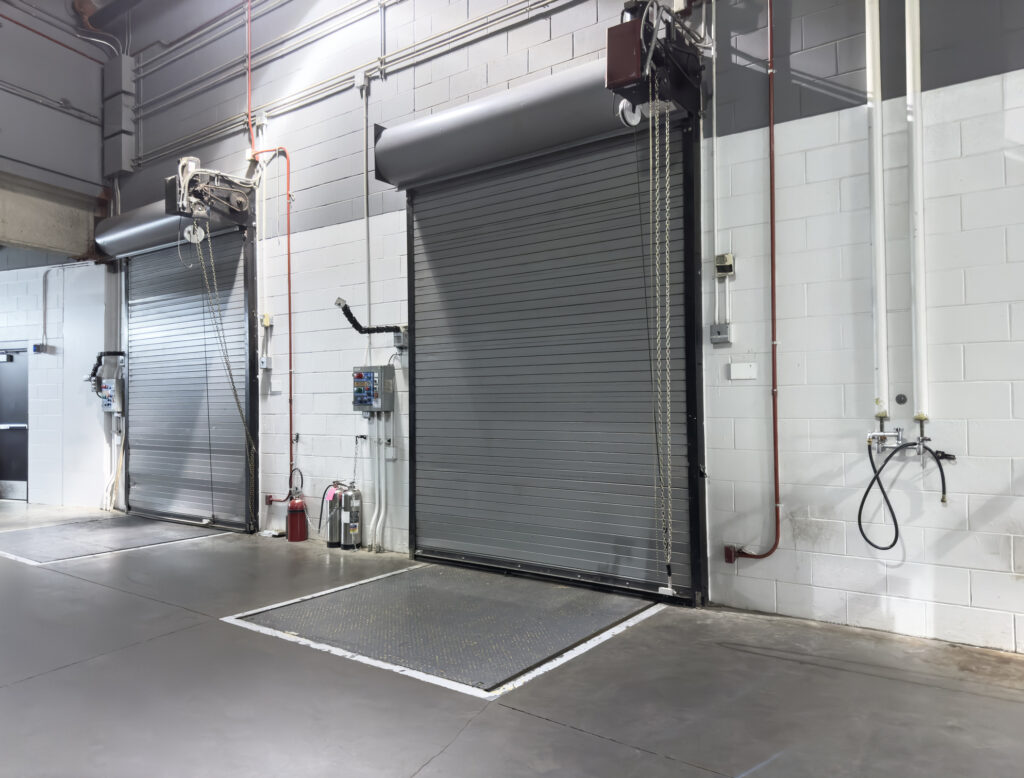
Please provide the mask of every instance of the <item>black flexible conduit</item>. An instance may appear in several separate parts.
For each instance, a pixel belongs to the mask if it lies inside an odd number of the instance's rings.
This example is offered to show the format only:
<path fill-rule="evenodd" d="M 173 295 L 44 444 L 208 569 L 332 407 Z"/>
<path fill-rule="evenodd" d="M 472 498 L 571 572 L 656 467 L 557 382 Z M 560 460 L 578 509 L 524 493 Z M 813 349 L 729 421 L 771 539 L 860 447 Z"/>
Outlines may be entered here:
<path fill-rule="evenodd" d="M 883 551 L 892 549 L 897 543 L 900 535 L 899 524 L 897 517 L 886 490 L 881 480 L 881 475 L 885 468 L 900 451 L 909 448 L 916 448 L 918 444 L 914 442 L 905 443 L 893 449 L 883 461 L 880 467 L 876 467 L 872 449 L 872 443 L 868 442 L 868 455 L 873 473 L 873 477 L 866 488 L 859 506 L 857 517 L 859 531 L 865 541 L 874 548 Z M 879 545 L 872 541 L 865 532 L 863 521 L 863 514 L 866 502 L 872 488 L 877 483 L 886 507 L 892 520 L 894 532 L 892 541 L 887 545 Z M 946 480 L 942 460 L 945 459 L 955 461 L 955 456 L 942 451 L 936 451 L 923 444 L 922 449 L 932 456 L 938 466 L 941 482 L 941 503 L 947 503 Z"/>
<path fill-rule="evenodd" d="M 96 378 L 101 367 L 104 358 L 115 356 L 125 356 L 125 352 L 121 351 L 102 351 L 97 354 L 95 363 L 89 376 L 89 380 Z"/>
<path fill-rule="evenodd" d="M 335 304 L 339 306 L 345 317 L 355 330 L 361 334 L 392 333 L 401 333 L 402 327 L 394 325 L 367 327 L 363 326 L 355 316 L 348 305 L 344 300 L 338 299 Z"/>

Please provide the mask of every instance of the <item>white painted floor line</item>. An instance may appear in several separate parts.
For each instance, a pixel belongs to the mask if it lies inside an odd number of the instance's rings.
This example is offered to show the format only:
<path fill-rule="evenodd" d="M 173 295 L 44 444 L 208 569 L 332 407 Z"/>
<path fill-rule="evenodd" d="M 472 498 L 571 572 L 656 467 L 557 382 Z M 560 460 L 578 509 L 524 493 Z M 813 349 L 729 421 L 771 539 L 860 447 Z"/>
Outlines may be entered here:
<path fill-rule="evenodd" d="M 5 552 L 0 551 L 0 557 L 6 558 L 18 562 L 32 566 L 38 566 L 42 563 Z"/>
<path fill-rule="evenodd" d="M 237 617 L 227 617 L 220 619 L 224 622 L 266 635 L 275 637 L 378 668 L 390 671 L 468 695 L 488 700 L 496 699 L 498 695 L 475 687 L 361 655 L 333 646 L 309 640 L 293 634 L 277 630 L 242 620 Z"/>
<path fill-rule="evenodd" d="M 502 695 L 527 683 L 537 677 L 577 657 L 635 625 L 654 615 L 667 607 L 665 604 L 655 604 L 632 617 L 599 634 L 545 663 L 497 688 L 493 693 L 497 696 Z"/>
<path fill-rule="evenodd" d="M 134 551 L 161 547 L 209 539 L 226 535 L 237 534 L 230 532 L 220 532 L 211 534 L 197 536 L 127 548 L 110 550 L 108 551 L 65 558 L 37 563 L 38 565 L 43 566 L 79 560 L 112 555 Z"/>
<path fill-rule="evenodd" d="M 236 620 L 289 605 L 313 599 L 329 594 L 358 586 L 388 577 L 405 573 L 428 566 L 422 563 L 343 585 L 297 598 L 262 607 L 221 619 L 232 623 Z M 250 626 L 247 622 L 245 626 Z"/>
<path fill-rule="evenodd" d="M 275 637 L 381 669 L 393 672 L 454 691 L 490 701 L 577 657 L 666 608 L 664 604 L 652 605 L 634 616 L 616 625 L 492 691 L 485 690 L 402 666 L 367 657 L 338 647 L 310 640 L 289 632 L 282 631 L 245 621 L 246 617 L 291 604 L 308 600 L 380 579 L 417 569 L 426 565 L 417 565 L 350 584 L 228 617 L 223 617 L 221 621 L 262 634 Z"/>
<path fill-rule="evenodd" d="M 78 524 L 94 521 L 102 520 L 108 517 L 96 517 L 94 518 L 84 518 L 62 521 L 58 520 L 50 523 L 44 523 L 28 526 L 8 528 L 0 530 L 0 534 L 15 532 L 21 532 L 39 529 Z"/>

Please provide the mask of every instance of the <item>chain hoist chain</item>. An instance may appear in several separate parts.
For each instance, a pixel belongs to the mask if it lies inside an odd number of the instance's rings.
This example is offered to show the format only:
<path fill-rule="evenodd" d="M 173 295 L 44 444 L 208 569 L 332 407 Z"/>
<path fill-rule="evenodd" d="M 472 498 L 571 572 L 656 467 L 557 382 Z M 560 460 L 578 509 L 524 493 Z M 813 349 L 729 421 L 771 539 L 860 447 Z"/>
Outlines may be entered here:
<path fill-rule="evenodd" d="M 230 356 L 225 334 L 215 267 L 215 258 L 210 231 L 206 230 L 207 243 L 209 251 L 209 273 L 202 246 L 202 241 L 197 242 L 196 247 L 207 297 L 207 304 L 214 321 L 214 326 L 235 403 L 242 425 L 246 440 L 246 450 L 249 478 L 247 511 L 254 527 L 257 519 L 254 513 L 256 476 L 255 457 L 256 447 L 248 426 L 245 414 L 237 389 L 230 361 Z M 193 221 L 194 231 L 199 229 L 199 222 Z"/>
<path fill-rule="evenodd" d="M 671 212 L 671 152 L 670 113 L 668 103 L 663 109 L 664 127 L 662 134 L 664 157 L 663 173 L 664 183 L 664 242 L 662 254 L 665 270 L 664 293 L 665 297 L 664 310 L 665 341 L 664 346 L 666 356 L 665 371 L 665 428 L 663 437 L 665 441 L 665 519 L 663 536 L 665 545 L 665 561 L 670 567 L 672 556 L 673 506 L 672 501 L 672 425 L 671 413 L 672 397 L 671 374 L 672 361 L 671 342 L 671 255 L 670 248 Z"/>
<path fill-rule="evenodd" d="M 656 330 L 655 339 L 656 400 L 655 405 L 655 439 L 657 466 L 655 490 L 655 511 L 662 530 L 663 553 L 667 571 L 671 571 L 673 536 L 671 390 L 671 194 L 671 156 L 670 105 L 660 100 L 652 77 L 649 81 L 649 158 L 652 264 L 654 286 Z M 667 583 L 671 588 L 671 572 Z"/>
<path fill-rule="evenodd" d="M 661 133 L 660 104 L 651 77 L 649 81 L 650 99 L 651 165 L 652 199 L 650 205 L 652 212 L 652 228 L 651 239 L 653 266 L 655 307 L 655 377 L 656 381 L 655 428 L 655 442 L 657 453 L 656 501 L 655 505 L 659 523 L 664 529 L 665 519 L 664 429 L 663 400 L 664 387 L 663 376 L 664 361 L 663 348 L 662 304 L 663 298 L 662 283 L 663 275 L 661 249 L 661 218 L 662 214 L 661 203 L 662 188 L 661 183 Z"/>

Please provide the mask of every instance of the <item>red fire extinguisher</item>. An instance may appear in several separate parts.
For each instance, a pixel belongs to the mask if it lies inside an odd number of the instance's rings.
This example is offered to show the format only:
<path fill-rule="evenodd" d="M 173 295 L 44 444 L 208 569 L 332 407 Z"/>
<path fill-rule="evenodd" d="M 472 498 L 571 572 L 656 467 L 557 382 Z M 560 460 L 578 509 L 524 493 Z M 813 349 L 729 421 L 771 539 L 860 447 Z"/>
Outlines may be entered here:
<path fill-rule="evenodd" d="M 286 532 L 288 542 L 297 542 L 306 541 L 308 537 L 308 529 L 305 502 L 298 490 L 294 490 L 288 506 Z"/>

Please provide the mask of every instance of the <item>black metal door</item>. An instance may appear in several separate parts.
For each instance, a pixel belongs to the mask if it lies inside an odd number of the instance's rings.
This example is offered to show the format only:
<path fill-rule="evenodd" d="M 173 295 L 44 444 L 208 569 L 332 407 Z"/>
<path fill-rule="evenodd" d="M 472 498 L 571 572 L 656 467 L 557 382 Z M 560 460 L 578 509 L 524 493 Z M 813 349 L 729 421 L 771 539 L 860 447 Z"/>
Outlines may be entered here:
<path fill-rule="evenodd" d="M 26 352 L 20 351 L 0 351 L 0 498 L 27 500 L 28 463 L 28 362 Z"/>

